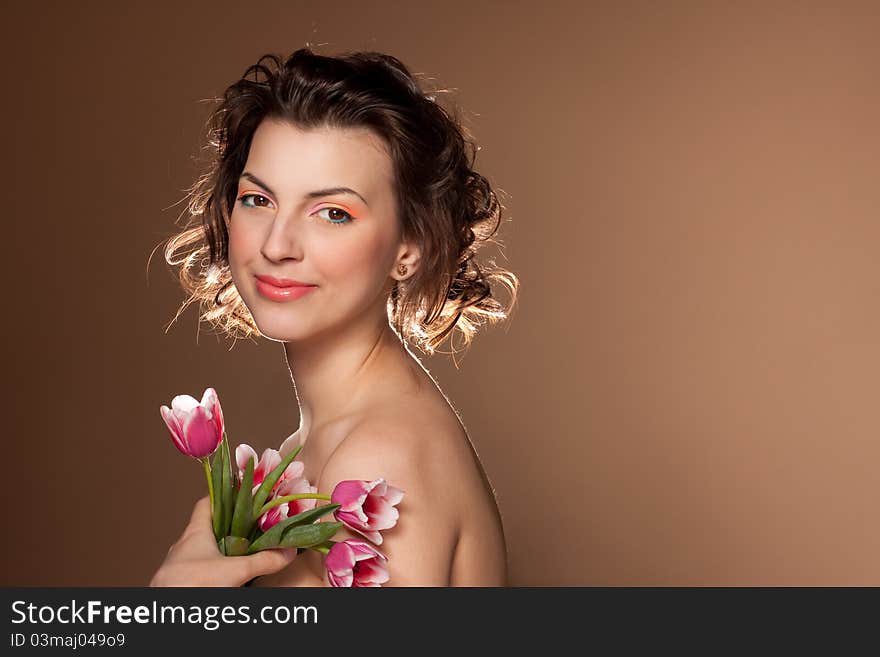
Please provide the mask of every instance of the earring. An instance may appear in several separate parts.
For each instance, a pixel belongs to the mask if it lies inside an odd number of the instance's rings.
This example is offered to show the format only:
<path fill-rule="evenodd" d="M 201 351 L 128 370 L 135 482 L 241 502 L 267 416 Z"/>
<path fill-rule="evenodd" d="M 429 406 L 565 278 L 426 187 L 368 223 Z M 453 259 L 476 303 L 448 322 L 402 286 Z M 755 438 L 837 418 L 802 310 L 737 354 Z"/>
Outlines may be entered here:
<path fill-rule="evenodd" d="M 402 276 L 406 275 L 408 270 L 406 265 L 401 263 L 402 264 L 399 264 L 397 269 L 398 273 Z"/>

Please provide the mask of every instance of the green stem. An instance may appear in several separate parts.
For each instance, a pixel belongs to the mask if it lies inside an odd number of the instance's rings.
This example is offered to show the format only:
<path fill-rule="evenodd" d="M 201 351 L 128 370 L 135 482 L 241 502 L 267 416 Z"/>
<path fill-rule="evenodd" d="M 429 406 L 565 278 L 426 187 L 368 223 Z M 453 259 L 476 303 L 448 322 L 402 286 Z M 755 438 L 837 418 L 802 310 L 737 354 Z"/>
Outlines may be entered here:
<path fill-rule="evenodd" d="M 319 544 L 308 549 L 314 550 L 324 555 L 328 554 L 330 550 L 330 546 L 323 544 Z"/>
<path fill-rule="evenodd" d="M 312 493 L 301 493 L 278 497 L 268 502 L 263 506 L 261 508 L 257 516 L 261 516 L 270 509 L 285 503 L 302 499 L 317 499 L 331 501 L 331 495 Z"/>
<path fill-rule="evenodd" d="M 227 434 L 224 427 L 221 449 L 223 449 L 221 460 L 224 466 L 224 471 L 221 475 L 221 483 L 222 489 L 219 493 L 221 496 L 221 506 L 223 511 L 221 521 L 221 534 L 226 535 L 229 533 L 233 510 L 235 502 L 234 498 L 235 474 L 232 468 Z"/>
<path fill-rule="evenodd" d="M 202 459 L 198 459 L 202 461 L 204 468 L 208 484 L 211 507 L 212 510 L 214 507 L 214 494 L 212 477 L 212 473 L 210 464 L 208 456 Z"/>

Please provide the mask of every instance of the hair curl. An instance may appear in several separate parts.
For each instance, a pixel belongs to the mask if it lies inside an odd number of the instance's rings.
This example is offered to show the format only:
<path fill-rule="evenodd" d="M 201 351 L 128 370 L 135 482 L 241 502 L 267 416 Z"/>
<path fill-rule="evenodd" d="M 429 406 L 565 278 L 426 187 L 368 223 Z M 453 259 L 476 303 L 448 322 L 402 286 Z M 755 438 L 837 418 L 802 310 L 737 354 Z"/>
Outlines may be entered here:
<path fill-rule="evenodd" d="M 454 106 L 451 113 L 436 103 L 435 96 L 426 94 L 402 62 L 392 56 L 375 52 L 355 52 L 336 57 L 318 55 L 308 47 L 297 50 L 284 60 L 276 54 L 264 55 L 227 89 L 207 121 L 209 159 L 206 169 L 187 191 L 189 221 L 165 246 L 165 261 L 180 268 L 177 276 L 188 295 L 174 319 L 191 303 L 199 301 L 201 317 L 234 339 L 260 333 L 234 285 L 229 271 L 227 222 L 234 205 L 237 188 L 257 126 L 266 118 L 279 119 L 304 129 L 323 127 L 367 127 L 384 139 L 393 163 L 397 207 L 405 239 L 414 239 L 423 249 L 419 266 L 410 278 L 394 285 L 387 306 L 390 322 L 397 334 L 430 355 L 457 328 L 463 337 L 465 349 L 481 324 L 507 318 L 516 301 L 519 282 L 514 273 L 490 264 L 480 264 L 474 259 L 480 242 L 491 241 L 500 224 L 502 207 L 488 180 L 472 169 L 477 149 Z M 510 304 L 506 308 L 493 297 L 490 284 L 493 280 L 509 288 Z"/>

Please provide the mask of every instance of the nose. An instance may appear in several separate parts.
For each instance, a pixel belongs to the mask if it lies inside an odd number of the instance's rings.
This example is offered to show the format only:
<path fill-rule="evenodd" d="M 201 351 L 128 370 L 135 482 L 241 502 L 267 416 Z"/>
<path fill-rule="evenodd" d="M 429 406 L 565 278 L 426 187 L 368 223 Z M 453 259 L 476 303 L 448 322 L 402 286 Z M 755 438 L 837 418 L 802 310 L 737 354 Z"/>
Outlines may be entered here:
<path fill-rule="evenodd" d="M 297 237 L 296 217 L 283 215 L 278 212 L 273 220 L 261 247 L 261 253 L 266 259 L 274 262 L 291 258 L 296 259 L 302 259 L 302 247 L 301 240 Z"/>

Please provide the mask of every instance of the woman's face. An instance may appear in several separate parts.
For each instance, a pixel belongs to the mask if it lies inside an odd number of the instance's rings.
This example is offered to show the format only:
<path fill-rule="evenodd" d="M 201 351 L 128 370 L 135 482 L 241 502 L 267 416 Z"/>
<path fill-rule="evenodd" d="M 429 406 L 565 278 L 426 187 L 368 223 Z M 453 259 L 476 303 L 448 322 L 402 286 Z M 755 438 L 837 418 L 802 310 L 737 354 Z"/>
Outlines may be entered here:
<path fill-rule="evenodd" d="M 310 337 L 325 330 L 385 315 L 385 305 L 398 257 L 409 250 L 402 242 L 394 194 L 392 164 L 380 138 L 366 129 L 324 128 L 304 131 L 289 124 L 270 119 L 263 121 L 255 132 L 228 226 L 230 270 L 233 282 L 263 336 L 278 341 L 294 341 Z M 313 286 L 305 294 L 280 296 L 256 277 L 290 279 Z"/>

